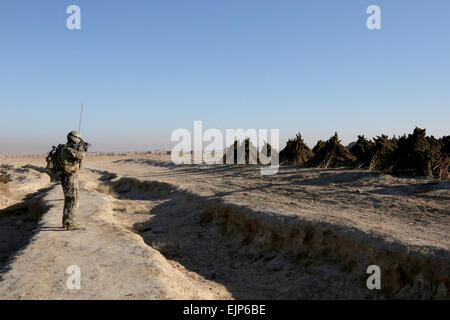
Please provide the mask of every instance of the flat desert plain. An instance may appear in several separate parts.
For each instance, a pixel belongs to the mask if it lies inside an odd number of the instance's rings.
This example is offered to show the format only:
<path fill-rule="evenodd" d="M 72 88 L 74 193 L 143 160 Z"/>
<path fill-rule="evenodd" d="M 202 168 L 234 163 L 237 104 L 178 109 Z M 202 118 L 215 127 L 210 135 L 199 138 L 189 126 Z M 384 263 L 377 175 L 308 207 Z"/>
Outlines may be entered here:
<path fill-rule="evenodd" d="M 45 155 L 0 155 L 0 174 L 11 181 L 0 185 L 0 299 L 386 299 L 399 298 L 422 299 L 450 299 L 450 182 L 406 177 L 397 177 L 360 170 L 336 169 L 318 169 L 284 166 L 274 176 L 261 176 L 257 165 L 173 165 L 168 156 L 129 154 L 88 154 L 80 174 L 80 193 L 78 217 L 87 230 L 68 232 L 61 227 L 63 196 L 61 186 L 52 182 L 44 171 Z M 366 282 L 372 273 L 367 273 L 368 266 L 379 266 L 381 290 L 369 289 Z M 81 272 L 79 289 L 70 289 L 71 266 L 77 266 Z"/>

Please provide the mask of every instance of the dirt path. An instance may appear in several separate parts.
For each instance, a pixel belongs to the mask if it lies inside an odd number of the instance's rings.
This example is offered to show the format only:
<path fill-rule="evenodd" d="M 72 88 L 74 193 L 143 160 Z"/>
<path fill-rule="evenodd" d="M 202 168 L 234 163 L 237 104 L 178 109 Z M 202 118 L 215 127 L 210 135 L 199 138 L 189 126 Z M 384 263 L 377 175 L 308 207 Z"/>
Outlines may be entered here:
<path fill-rule="evenodd" d="M 79 210 L 79 218 L 86 227 L 86 231 L 67 232 L 60 227 L 63 202 L 61 187 L 56 186 L 38 201 L 49 208 L 32 234 L 26 246 L 2 266 L 0 273 L 0 299 L 218 299 L 227 299 L 231 297 L 227 290 L 222 286 L 198 277 L 186 277 L 185 273 L 169 262 L 157 251 L 145 244 L 140 236 L 123 228 L 113 217 L 110 202 L 107 196 L 91 190 L 82 189 L 80 195 L 82 200 Z M 81 271 L 81 290 L 69 290 L 65 284 L 70 275 L 65 272 L 70 265 L 77 265 Z"/>

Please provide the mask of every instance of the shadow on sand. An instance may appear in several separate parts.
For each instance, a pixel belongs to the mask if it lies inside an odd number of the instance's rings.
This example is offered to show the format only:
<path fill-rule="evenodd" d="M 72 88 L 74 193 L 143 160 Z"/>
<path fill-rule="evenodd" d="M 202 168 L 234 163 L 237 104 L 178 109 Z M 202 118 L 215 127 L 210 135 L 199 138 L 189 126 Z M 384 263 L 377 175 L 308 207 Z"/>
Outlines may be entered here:
<path fill-rule="evenodd" d="M 287 250 L 274 250 L 258 246 L 247 239 L 245 235 L 229 230 L 224 226 L 204 218 L 202 213 L 206 206 L 213 204 L 217 200 L 207 197 L 202 197 L 178 190 L 169 184 L 149 182 L 139 182 L 133 179 L 126 178 L 108 184 L 115 197 L 123 202 L 124 207 L 120 208 L 120 201 L 117 201 L 115 211 L 133 215 L 129 200 L 149 201 L 151 218 L 144 222 L 135 223 L 134 228 L 135 232 L 141 235 L 145 243 L 162 253 L 168 259 L 178 262 L 187 270 L 196 273 L 205 279 L 224 285 L 235 299 L 316 299 L 375 298 L 372 294 L 365 289 L 364 283 L 353 274 L 343 271 L 342 267 L 312 258 L 296 256 Z"/>
<path fill-rule="evenodd" d="M 0 211 L 0 280 L 3 274 L 9 270 L 9 266 L 19 252 L 31 242 L 34 235 L 39 231 L 39 221 L 43 214 L 48 211 L 50 207 L 44 206 L 41 200 L 42 196 L 53 187 L 41 189 L 34 193 L 27 195 L 22 202 L 15 204 Z"/>

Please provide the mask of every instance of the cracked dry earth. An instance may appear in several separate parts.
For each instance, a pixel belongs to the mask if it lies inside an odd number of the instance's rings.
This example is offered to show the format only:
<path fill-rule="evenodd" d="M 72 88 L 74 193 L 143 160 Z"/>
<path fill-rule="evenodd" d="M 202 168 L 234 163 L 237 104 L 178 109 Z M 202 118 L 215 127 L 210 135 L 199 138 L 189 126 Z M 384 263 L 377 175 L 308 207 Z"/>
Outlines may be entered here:
<path fill-rule="evenodd" d="M 449 299 L 449 273 L 450 226 L 449 213 L 450 188 L 448 181 L 437 182 L 414 178 L 400 178 L 360 171 L 339 169 L 306 169 L 284 166 L 276 176 L 260 177 L 258 168 L 243 166 L 172 166 L 165 157 L 133 155 L 89 155 L 80 176 L 80 194 L 79 219 L 86 227 L 86 231 L 66 232 L 60 226 L 63 202 L 61 186 L 50 184 L 48 177 L 42 171 L 44 156 L 4 156 L 0 158 L 0 172 L 11 180 L 0 196 L 0 298 L 5 299 L 374 299 L 399 298 Z M 372 264 L 378 264 L 382 271 L 382 291 L 373 291 L 366 288 L 366 267 Z M 81 273 L 81 290 L 68 290 L 66 268 L 72 265 L 80 266 Z"/>

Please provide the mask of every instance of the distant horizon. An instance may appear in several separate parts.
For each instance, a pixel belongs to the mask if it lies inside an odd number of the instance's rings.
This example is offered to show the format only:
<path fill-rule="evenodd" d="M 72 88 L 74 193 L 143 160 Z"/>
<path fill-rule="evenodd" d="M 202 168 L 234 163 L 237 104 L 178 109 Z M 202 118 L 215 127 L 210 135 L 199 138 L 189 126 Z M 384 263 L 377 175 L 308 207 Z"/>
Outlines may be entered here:
<path fill-rule="evenodd" d="M 158 148 L 121 150 L 120 149 L 112 150 L 96 150 L 94 145 L 87 153 L 138 153 L 142 154 L 150 152 L 167 152 L 172 150 L 173 146 L 169 146 L 166 148 L 162 147 Z M 372 137 L 369 137 L 363 134 L 359 134 L 368 140 L 372 140 L 377 137 L 382 135 L 386 135 L 390 138 L 406 136 L 413 133 L 415 128 L 426 129 L 426 136 L 433 137 L 439 139 L 450 135 L 446 134 L 439 136 L 429 134 L 428 129 L 415 126 L 410 132 L 400 134 L 388 135 L 384 133 L 381 133 Z M 0 149 L 0 155 L 42 155 L 47 154 L 50 150 L 52 146 L 60 144 L 58 143 L 49 146 L 48 150 L 39 151 L 35 152 L 2 152 Z M 326 139 L 318 139 L 315 143 L 311 144 L 307 142 L 303 134 L 300 131 L 296 133 L 300 133 L 306 145 L 311 149 L 316 145 L 319 140 L 326 141 L 330 139 L 333 135 Z M 359 137 L 357 135 L 355 139 L 348 142 L 343 142 L 337 131 L 339 139 L 341 143 L 344 147 L 348 147 L 351 143 L 355 143 Z M 289 138 L 288 138 L 283 141 L 280 141 L 280 151 L 285 147 L 288 140 L 295 138 L 295 135 Z M 227 148 L 231 146 L 230 144 L 225 147 Z M 60 142 L 61 144 L 66 142 Z M 172 143 L 176 145 L 176 142 Z M 204 147 L 205 145 L 208 143 L 204 143 Z"/>

